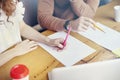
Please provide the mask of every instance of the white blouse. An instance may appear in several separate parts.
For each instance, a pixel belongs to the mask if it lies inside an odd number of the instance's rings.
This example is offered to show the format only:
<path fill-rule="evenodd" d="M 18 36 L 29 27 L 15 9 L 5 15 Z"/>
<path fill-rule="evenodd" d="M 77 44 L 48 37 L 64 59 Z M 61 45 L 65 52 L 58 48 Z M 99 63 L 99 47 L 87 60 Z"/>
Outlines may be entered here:
<path fill-rule="evenodd" d="M 12 16 L 9 17 L 9 21 L 12 21 L 10 22 L 7 21 L 7 17 L 3 11 L 2 12 L 2 16 L 0 16 L 0 20 L 1 19 L 3 18 L 4 20 L 4 24 L 0 24 L 0 53 L 4 51 L 17 43 L 21 41 L 20 30 L 20 26 L 19 28 L 20 25 L 19 24 L 21 20 L 23 20 L 24 9 L 23 6 L 22 2 L 18 2 L 20 3 L 17 3 L 15 12 L 14 12 Z"/>

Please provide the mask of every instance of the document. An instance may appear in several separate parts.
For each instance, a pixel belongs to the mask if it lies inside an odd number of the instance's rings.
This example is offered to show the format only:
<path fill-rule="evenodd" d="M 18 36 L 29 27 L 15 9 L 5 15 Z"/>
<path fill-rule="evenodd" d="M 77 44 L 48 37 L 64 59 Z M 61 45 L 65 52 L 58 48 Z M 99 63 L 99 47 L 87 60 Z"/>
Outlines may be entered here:
<path fill-rule="evenodd" d="M 88 46 L 82 42 L 78 40 L 70 35 L 69 35 L 66 46 L 63 50 L 59 50 L 55 47 L 51 47 L 43 44 L 42 43 L 38 44 L 45 49 L 49 53 L 64 65 L 67 66 L 72 66 L 73 65 L 82 59 L 95 52 L 95 51 L 97 51 L 92 48 Z M 47 37 L 52 38 L 61 38 L 59 37 L 64 38 L 65 38 L 66 34 L 65 32 L 57 32 Z"/>
<path fill-rule="evenodd" d="M 90 28 L 86 31 L 84 32 L 79 32 L 79 34 L 89 39 L 94 42 L 107 49 L 111 51 L 115 50 L 116 49 L 120 48 L 120 33 L 104 25 L 100 23 L 95 24 L 100 27 L 104 32 L 103 32 L 98 29 L 94 30 Z"/>

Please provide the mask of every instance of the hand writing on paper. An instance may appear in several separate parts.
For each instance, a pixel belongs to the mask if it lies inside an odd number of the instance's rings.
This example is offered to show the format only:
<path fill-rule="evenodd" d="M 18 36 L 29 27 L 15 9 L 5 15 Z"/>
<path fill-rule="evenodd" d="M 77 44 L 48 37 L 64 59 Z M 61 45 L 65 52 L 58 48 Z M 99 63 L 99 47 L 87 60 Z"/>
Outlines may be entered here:
<path fill-rule="evenodd" d="M 69 36 L 71 31 L 71 27 L 69 25 L 69 28 L 68 28 L 66 36 L 63 43 L 62 42 L 63 47 L 62 50 L 66 45 L 68 37 Z"/>
<path fill-rule="evenodd" d="M 66 36 L 64 40 L 61 44 L 63 45 L 63 47 L 58 49 L 57 51 L 65 49 L 63 48 L 66 47 L 67 40 L 69 35 L 70 35 L 71 29 L 70 25 L 69 28 L 68 28 Z"/>
<path fill-rule="evenodd" d="M 56 47 L 55 47 L 52 49 L 58 52 L 61 52 L 67 49 L 69 45 L 69 43 L 67 43 L 67 45 L 62 48 Z"/>

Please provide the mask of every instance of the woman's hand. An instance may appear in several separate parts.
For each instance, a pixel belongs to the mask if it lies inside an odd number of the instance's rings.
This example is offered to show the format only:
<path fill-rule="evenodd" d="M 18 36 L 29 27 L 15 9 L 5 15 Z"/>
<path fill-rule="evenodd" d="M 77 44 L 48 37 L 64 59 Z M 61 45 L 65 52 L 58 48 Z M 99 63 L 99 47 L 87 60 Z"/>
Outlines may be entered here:
<path fill-rule="evenodd" d="M 62 42 L 63 44 L 64 39 L 60 38 L 55 38 L 57 39 L 50 39 L 47 45 L 51 46 L 60 47 L 58 48 L 63 48 Z"/>
<path fill-rule="evenodd" d="M 92 19 L 85 17 L 81 17 L 75 20 L 71 21 L 70 22 L 70 26 L 72 27 L 72 31 L 76 32 L 88 30 L 86 29 L 90 28 L 95 29 L 93 24 L 95 24 L 95 23 Z"/>
<path fill-rule="evenodd" d="M 16 51 L 15 53 L 15 57 L 16 56 L 24 55 L 24 54 L 29 52 L 35 49 L 36 49 L 38 44 L 36 42 L 28 40 L 25 40 L 19 43 L 14 47 L 14 51 Z"/>

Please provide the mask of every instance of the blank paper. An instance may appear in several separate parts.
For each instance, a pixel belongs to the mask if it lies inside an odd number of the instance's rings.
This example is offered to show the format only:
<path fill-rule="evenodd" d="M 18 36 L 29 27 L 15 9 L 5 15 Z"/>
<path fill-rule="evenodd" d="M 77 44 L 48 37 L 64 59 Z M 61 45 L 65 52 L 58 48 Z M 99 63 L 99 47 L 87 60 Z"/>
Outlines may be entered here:
<path fill-rule="evenodd" d="M 97 27 L 98 26 L 105 31 L 103 32 L 99 30 L 98 29 L 94 30 L 90 28 L 86 31 L 84 32 L 79 32 L 79 34 L 89 39 L 103 47 L 107 49 L 112 51 L 113 50 L 120 48 L 120 33 L 104 25 L 100 23 L 97 23 Z"/>
<path fill-rule="evenodd" d="M 87 56 L 95 52 L 96 51 L 92 48 L 88 46 L 82 42 L 71 36 L 69 36 L 67 41 L 67 45 L 66 46 L 63 50 L 59 51 L 56 50 L 56 47 L 52 47 L 45 45 L 41 43 L 40 44 L 41 48 L 42 47 L 47 51 L 59 61 L 66 66 L 70 66 L 76 63 Z M 57 32 L 49 36 L 51 38 L 61 38 L 59 37 L 64 38 L 65 38 L 66 34 L 65 32 Z"/>

